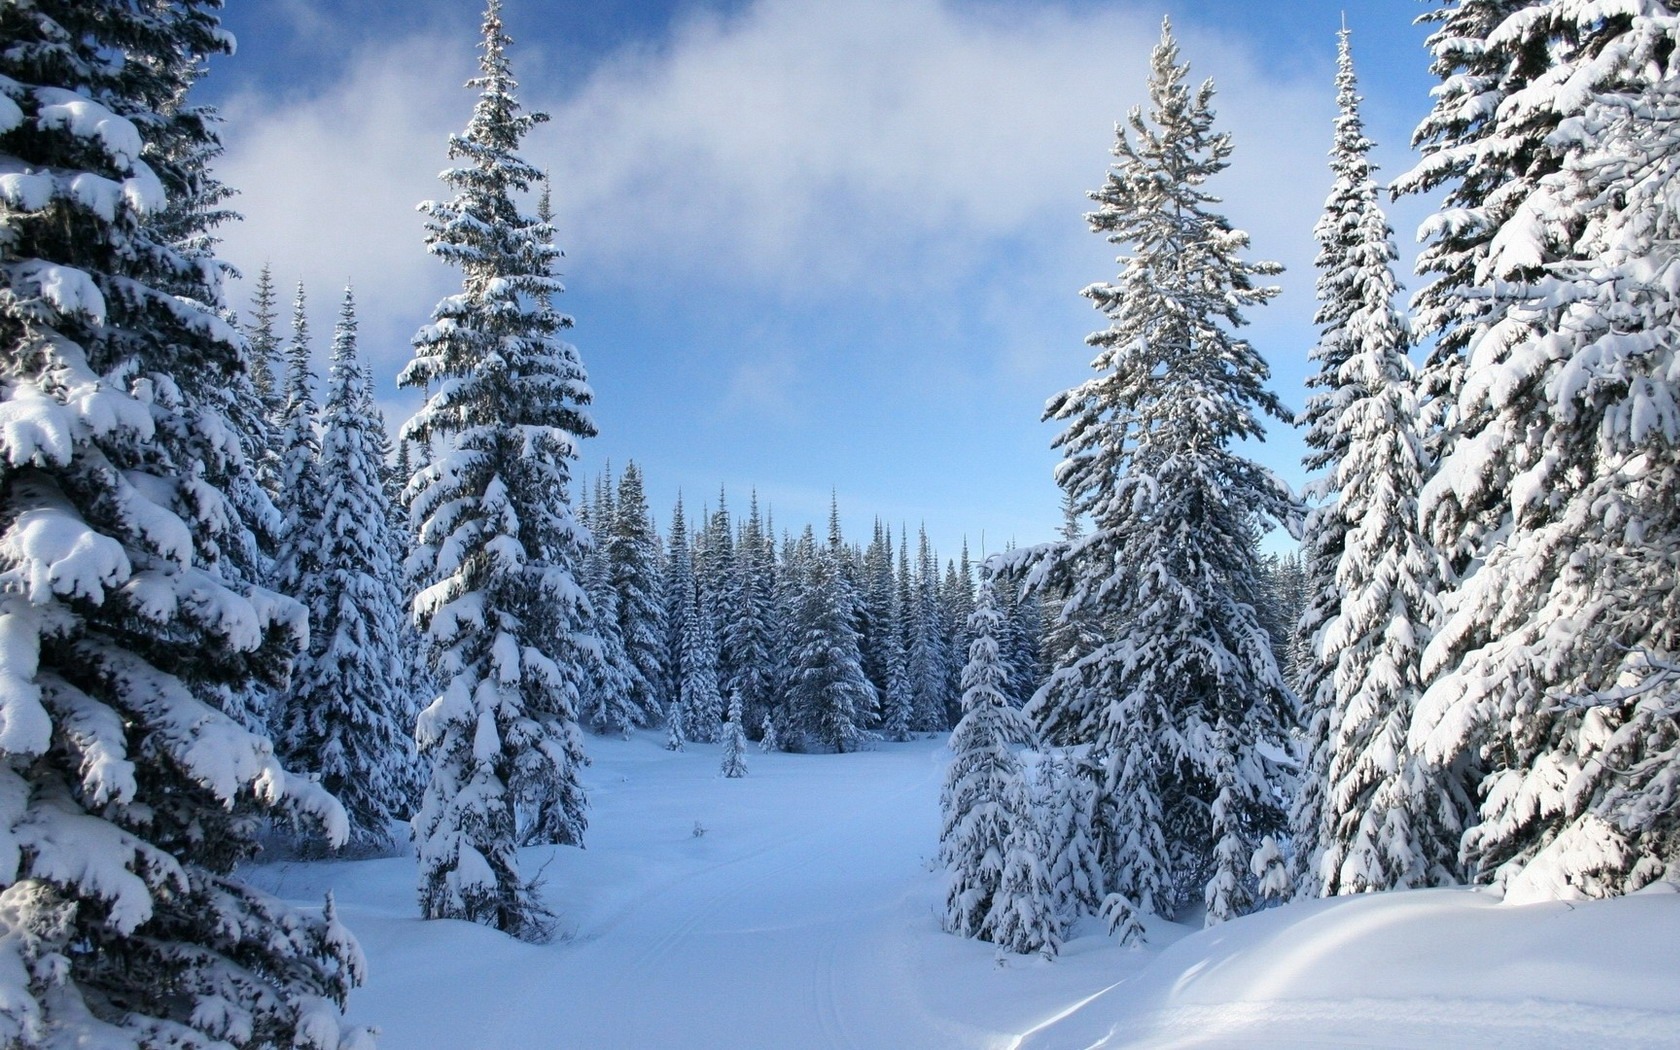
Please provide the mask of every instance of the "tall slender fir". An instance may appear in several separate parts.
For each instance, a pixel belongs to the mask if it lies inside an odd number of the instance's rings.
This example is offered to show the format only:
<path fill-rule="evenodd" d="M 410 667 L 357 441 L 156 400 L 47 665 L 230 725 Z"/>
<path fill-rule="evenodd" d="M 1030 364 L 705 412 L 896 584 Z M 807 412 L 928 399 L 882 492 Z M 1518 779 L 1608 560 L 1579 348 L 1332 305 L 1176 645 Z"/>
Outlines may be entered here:
<path fill-rule="evenodd" d="M 549 914 L 517 867 L 515 849 L 523 842 L 577 843 L 586 824 L 579 770 L 585 761 L 576 720 L 579 693 L 595 643 L 584 634 L 592 614 L 575 572 L 591 539 L 573 516 L 571 471 L 579 440 L 596 433 L 585 406 L 592 398 L 577 351 L 559 336 L 571 321 L 554 310 L 551 298 L 561 291 L 551 225 L 522 215 L 516 199 L 540 181 L 540 173 L 516 154 L 522 139 L 545 115 L 520 111 L 498 0 L 490 0 L 483 20 L 478 100 L 465 132 L 449 139 L 449 156 L 458 163 L 441 176 L 456 194 L 448 201 L 424 203 L 430 252 L 463 270 L 462 292 L 444 299 L 414 339 L 416 355 L 399 380 L 430 394 L 403 434 L 437 448 L 436 459 L 410 482 L 411 507 L 428 582 L 415 601 L 415 618 L 425 633 L 442 692 L 422 713 L 416 735 L 432 773 L 414 822 L 423 915 L 468 919 L 523 937 L 542 937 Z"/>
<path fill-rule="evenodd" d="M 1241 913 L 1249 904 L 1249 858 L 1263 834 L 1283 823 L 1265 744 L 1277 746 L 1292 702 L 1255 613 L 1256 571 L 1251 537 L 1258 521 L 1289 517 L 1293 508 L 1286 487 L 1232 446 L 1262 435 L 1261 416 L 1287 417 L 1265 385 L 1269 370 L 1250 344 L 1235 336 L 1243 307 L 1262 304 L 1278 291 L 1252 282 L 1279 267 L 1238 258 L 1248 239 L 1207 207 L 1216 202 L 1203 185 L 1229 164 L 1230 136 L 1213 130 L 1212 83 L 1190 90 L 1168 25 L 1151 60 L 1149 119 L 1137 108 L 1119 131 L 1115 163 L 1089 217 L 1092 229 L 1129 248 L 1117 283 L 1092 285 L 1084 292 L 1111 322 L 1087 341 L 1098 348 L 1092 379 L 1050 400 L 1045 417 L 1065 423 L 1056 481 L 1094 525 L 1090 536 L 1050 549 L 1075 582 L 1064 616 L 1085 613 L 1114 633 L 1058 670 L 1035 707 L 1053 725 L 1063 705 L 1095 703 L 1096 725 L 1088 740 L 1104 773 L 1096 810 L 1109 887 L 1134 910 L 1168 916 L 1200 896 L 1210 925 Z"/>

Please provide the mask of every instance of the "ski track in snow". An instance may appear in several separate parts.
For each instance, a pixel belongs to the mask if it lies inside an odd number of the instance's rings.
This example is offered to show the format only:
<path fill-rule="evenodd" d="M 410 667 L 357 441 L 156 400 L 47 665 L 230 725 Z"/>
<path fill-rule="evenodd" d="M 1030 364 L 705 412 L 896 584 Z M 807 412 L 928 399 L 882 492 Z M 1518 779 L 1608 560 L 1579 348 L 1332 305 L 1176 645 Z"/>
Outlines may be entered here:
<path fill-rule="evenodd" d="M 937 851 L 938 795 L 948 756 L 937 741 L 885 745 L 851 756 L 752 755 L 746 779 L 721 779 L 715 744 L 666 753 L 657 733 L 626 740 L 591 738 L 589 848 L 536 848 L 520 855 L 527 876 L 540 873 L 561 927 L 553 944 L 528 946 L 471 923 L 418 920 L 413 859 L 271 864 L 247 872 L 257 885 L 307 906 L 331 889 L 369 958 L 369 985 L 351 995 L 350 1018 L 380 1026 L 382 1050 L 1109 1050 L 1373 1048 L 1680 1048 L 1679 894 L 1644 895 L 1577 909 L 1563 904 L 1511 908 L 1467 891 L 1427 891 L 1296 905 L 1199 933 L 1152 923 L 1152 950 L 1121 949 L 1087 925 L 1055 962 L 997 954 L 993 946 L 941 933 L 942 874 L 929 869 Z M 1492 947 L 1491 965 L 1467 947 Z"/>

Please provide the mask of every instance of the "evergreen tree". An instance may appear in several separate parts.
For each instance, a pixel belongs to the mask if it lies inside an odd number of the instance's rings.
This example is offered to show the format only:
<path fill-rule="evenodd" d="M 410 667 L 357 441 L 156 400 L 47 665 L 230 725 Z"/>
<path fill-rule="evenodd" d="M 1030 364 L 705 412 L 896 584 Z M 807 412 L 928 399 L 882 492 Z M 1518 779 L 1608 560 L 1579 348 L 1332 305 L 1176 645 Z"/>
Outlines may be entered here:
<path fill-rule="evenodd" d="M 258 477 L 272 497 L 279 493 L 281 452 L 279 423 L 284 410 L 284 392 L 280 342 L 274 326 L 277 320 L 276 296 L 270 267 L 266 262 L 259 272 L 252 300 L 252 321 L 244 327 L 250 358 L 251 383 L 260 404 L 261 431 L 259 435 L 261 454 L 255 465 Z"/>
<path fill-rule="evenodd" d="M 718 674 L 718 641 L 711 617 L 706 610 L 703 597 L 697 587 L 685 613 L 686 620 L 684 634 L 685 645 L 679 701 L 682 710 L 681 729 L 687 739 L 709 742 L 718 740 L 724 713 Z"/>
<path fill-rule="evenodd" d="M 949 637 L 945 628 L 944 613 L 939 597 L 937 563 L 924 528 L 919 533 L 918 568 L 912 587 L 912 610 L 908 651 L 909 676 L 913 698 L 912 728 L 919 731 L 938 732 L 950 725 L 947 701 L 949 694 Z"/>
<path fill-rule="evenodd" d="M 886 670 L 886 687 L 881 699 L 880 732 L 885 739 L 902 742 L 910 739 L 915 713 L 915 695 L 910 673 L 909 658 L 904 641 L 908 632 L 907 551 L 901 548 L 900 576 L 895 578 L 891 566 L 891 535 L 888 531 L 883 538 L 887 563 L 886 575 L 877 585 L 886 594 L 880 600 L 886 611 L 880 629 L 881 658 Z"/>
<path fill-rule="evenodd" d="M 752 497 L 749 514 L 741 528 L 739 540 L 735 545 L 736 607 L 733 615 L 727 618 L 724 648 L 734 656 L 731 677 L 722 684 L 730 695 L 740 697 L 748 720 L 767 711 L 771 702 L 771 651 L 774 643 L 771 617 L 773 574 L 766 562 L 768 551 L 755 491 Z"/>
<path fill-rule="evenodd" d="M 1056 913 L 1065 930 L 1082 915 L 1097 913 L 1105 897 L 1102 864 L 1096 839 L 1095 802 L 1102 772 L 1080 757 L 1051 750 L 1040 767 L 1045 778 L 1041 790 L 1049 884 Z"/>
<path fill-rule="evenodd" d="M 1108 887 L 1136 911 L 1170 915 L 1201 892 L 1212 925 L 1245 909 L 1249 860 L 1260 837 L 1282 823 L 1263 744 L 1278 746 L 1291 700 L 1255 614 L 1256 572 L 1251 536 L 1258 518 L 1285 519 L 1293 510 L 1283 484 L 1231 447 L 1262 434 L 1261 415 L 1285 418 L 1283 407 L 1263 385 L 1269 370 L 1250 344 L 1236 337 L 1241 307 L 1264 303 L 1277 289 L 1253 285 L 1252 278 L 1279 268 L 1237 258 L 1248 239 L 1211 210 L 1204 183 L 1228 163 L 1230 138 L 1212 130 L 1212 82 L 1191 91 L 1167 25 L 1151 62 L 1149 120 L 1135 108 L 1117 138 L 1115 163 L 1088 220 L 1113 243 L 1129 246 L 1118 281 L 1084 290 L 1111 323 L 1088 339 L 1098 350 L 1092 379 L 1051 399 L 1045 417 L 1065 423 L 1056 481 L 1094 525 L 1091 535 L 1053 550 L 1075 582 L 1070 602 L 1118 632 L 1053 676 L 1040 707 L 1054 723 L 1058 709 L 1102 699 L 1090 745 L 1104 771 L 1097 811 Z"/>
<path fill-rule="evenodd" d="M 1478 823 L 1463 839 L 1461 859 L 1474 878 L 1503 885 L 1508 900 L 1626 892 L 1661 877 L 1680 860 L 1680 734 L 1677 730 L 1675 576 L 1680 567 L 1680 413 L 1674 393 L 1677 93 L 1672 68 L 1674 14 L 1663 4 L 1611 9 L 1581 1 L 1444 4 L 1431 43 L 1442 86 L 1417 136 L 1425 155 L 1403 188 L 1447 191 L 1419 264 L 1436 278 L 1418 297 L 1423 329 L 1438 339 L 1424 374 L 1440 424 L 1441 459 L 1420 500 L 1425 524 L 1457 575 L 1422 663 L 1428 686 L 1418 705 L 1409 737 L 1444 779 L 1486 762 Z"/>
<path fill-rule="evenodd" d="M 276 504 L 281 520 L 281 536 L 273 570 L 274 585 L 283 593 L 302 597 L 322 574 L 321 552 L 318 546 L 320 531 L 320 497 L 323 487 L 319 471 L 320 446 L 318 428 L 319 411 L 315 393 L 318 380 L 313 368 L 304 286 L 300 282 L 293 301 L 292 334 L 286 349 L 287 365 L 279 427 L 279 472 Z M 286 738 L 287 728 L 283 722 L 275 722 L 272 727 L 281 755 L 296 754 L 300 748 Z M 306 603 L 310 623 L 320 623 L 327 610 Z"/>
<path fill-rule="evenodd" d="M 297 596 L 322 617 L 311 625 L 311 643 L 295 665 L 281 714 L 285 747 L 280 757 L 292 767 L 313 773 L 342 803 L 349 819 L 348 847 L 358 851 L 387 851 L 394 846 L 389 823 L 407 808 L 407 793 L 414 781 L 399 666 L 401 601 L 388 530 L 391 519 L 379 456 L 380 424 L 367 413 L 371 403 L 357 354 L 355 304 L 347 288 L 334 336 L 329 389 L 323 412 L 318 492 L 292 494 L 295 505 L 314 500 L 321 508 L 297 543 L 318 552 L 319 572 L 303 580 Z"/>
<path fill-rule="evenodd" d="M 1029 699 L 1025 708 L 1042 739 L 1051 745 L 1065 747 L 1093 740 L 1099 731 L 1101 704 L 1096 692 L 1089 691 L 1078 661 L 1104 644 L 1100 610 L 1081 589 L 1082 580 L 1070 569 L 1082 563 L 1083 534 L 1073 493 L 1063 491 L 1064 524 L 1061 532 L 1059 557 L 1044 558 L 1025 576 L 1027 589 L 1040 598 L 1050 625 L 1043 642 L 1043 660 L 1048 674 Z M 1023 551 L 1017 558 L 1031 559 L 1033 551 Z"/>
<path fill-rule="evenodd" d="M 747 772 L 745 757 L 747 742 L 744 730 L 742 701 L 738 693 L 731 695 L 727 720 L 722 733 L 723 742 L 721 775 L 726 778 L 742 778 Z"/>
<path fill-rule="evenodd" d="M 216 212 L 200 209 L 216 134 L 213 115 L 186 102 L 206 57 L 231 48 L 209 1 L 142 6 L 105 0 L 42 0 L 0 8 L 0 159 L 7 171 L 0 278 L 0 375 L 8 427 L 0 478 L 0 627 L 8 641 L 0 691 L 0 788 L 9 816 L 0 832 L 0 954 L 9 979 L 0 1011 L 0 1044 L 24 1048 L 197 1046 L 349 1048 L 369 1043 L 338 1020 L 348 989 L 361 979 L 361 954 L 329 908 L 316 920 L 232 878 L 264 816 L 291 812 L 324 823 L 333 842 L 344 836 L 343 810 L 317 785 L 284 772 L 265 740 L 229 715 L 253 682 L 278 682 L 307 631 L 300 606 L 254 585 L 256 544 L 238 495 L 256 481 L 227 396 L 249 375 L 240 336 L 221 318 L 223 266 L 207 253 Z"/>
<path fill-rule="evenodd" d="M 683 499 L 679 493 L 673 512 L 669 534 L 664 581 L 664 602 L 667 633 L 664 667 L 668 717 L 672 705 L 680 705 L 683 676 L 683 655 L 687 647 L 688 612 L 693 599 L 695 585 L 689 535 L 684 513 Z"/>
<path fill-rule="evenodd" d="M 968 623 L 974 636 L 962 677 L 964 714 L 953 731 L 949 746 L 953 756 L 942 793 L 941 859 L 949 873 L 944 923 L 946 931 L 991 941 L 1013 952 L 1053 957 L 1059 947 L 1060 927 L 1045 861 L 1045 850 L 1024 768 L 1012 746 L 1029 742 L 1031 727 L 1007 699 L 1006 674 L 998 654 L 995 633 L 1002 621 L 989 580 L 981 586 L 979 602 Z"/>
<path fill-rule="evenodd" d="M 946 571 L 939 595 L 942 619 L 947 627 L 945 650 L 948 655 L 947 715 L 951 726 L 961 717 L 960 697 L 962 692 L 960 683 L 964 656 L 972 639 L 969 633 L 968 620 L 974 608 L 974 575 L 965 538 L 962 546 L 960 562 L 947 562 Z M 1006 618 L 999 628 L 1000 657 L 1005 657 L 1009 626 Z"/>
<path fill-rule="evenodd" d="M 819 552 L 810 553 L 797 608 L 798 636 L 791 660 L 790 703 L 805 734 L 818 744 L 840 754 L 855 749 L 869 736 L 862 723 L 877 702 L 872 688 L 862 671 L 858 632 L 853 619 L 854 599 L 841 569 L 841 554 L 830 545 Z M 808 528 L 805 547 L 812 547 Z"/>
<path fill-rule="evenodd" d="M 591 631 L 599 645 L 581 692 L 580 721 L 600 733 L 617 733 L 628 739 L 629 729 L 638 723 L 641 713 L 633 695 L 634 668 L 630 662 L 621 628 L 618 591 L 614 587 L 608 549 L 608 530 L 616 519 L 610 467 L 594 480 L 592 498 L 579 509 L 582 523 L 605 541 L 594 545 L 583 558 L 578 575 L 592 609 Z"/>
<path fill-rule="evenodd" d="M 1394 237 L 1382 211 L 1362 123 L 1348 32 L 1341 31 L 1336 132 L 1332 155 L 1333 187 L 1317 229 L 1320 340 L 1312 355 L 1321 365 L 1301 421 L 1308 429 L 1308 469 L 1327 471 L 1311 492 L 1322 502 L 1309 516 L 1304 534 L 1314 603 L 1303 619 L 1314 636 L 1302 690 L 1311 754 L 1293 820 L 1295 844 L 1304 865 L 1297 878 L 1329 895 L 1452 882 L 1467 800 L 1462 786 L 1448 782 L 1432 787 L 1405 743 L 1420 687 L 1420 659 L 1428 634 L 1441 568 L 1417 524 L 1417 499 L 1427 468 L 1420 435 L 1406 320 L 1395 310 Z"/>
<path fill-rule="evenodd" d="M 570 475 L 579 440 L 596 432 L 584 406 L 592 398 L 577 351 L 558 335 L 571 322 L 554 310 L 551 298 L 563 288 L 552 272 L 558 254 L 549 224 L 522 216 L 514 199 L 540 180 L 539 172 L 515 154 L 524 136 L 545 115 L 520 111 L 497 0 L 489 0 L 483 23 L 478 100 L 465 133 L 450 138 L 449 156 L 460 164 L 442 173 L 455 197 L 426 205 L 429 251 L 463 270 L 463 291 L 444 299 L 415 338 L 416 355 L 399 380 L 431 394 L 404 430 L 407 438 L 441 444 L 439 456 L 411 486 L 418 539 L 431 563 L 414 611 L 426 636 L 443 691 L 421 715 L 416 734 L 432 774 L 414 823 L 421 868 L 420 897 L 424 916 L 468 919 L 526 938 L 545 935 L 548 913 L 516 868 L 515 848 L 522 842 L 578 843 L 586 822 L 578 770 L 585 761 L 576 722 L 578 698 L 596 642 L 584 633 L 592 614 L 575 574 L 590 538 L 572 515 Z"/>
<path fill-rule="evenodd" d="M 612 521 L 607 533 L 606 552 L 617 615 L 617 624 L 627 662 L 628 692 L 636 724 L 646 727 L 660 724 L 664 715 L 663 677 L 663 651 L 667 631 L 658 562 L 658 540 L 647 503 L 640 469 L 632 460 L 620 479 Z"/>

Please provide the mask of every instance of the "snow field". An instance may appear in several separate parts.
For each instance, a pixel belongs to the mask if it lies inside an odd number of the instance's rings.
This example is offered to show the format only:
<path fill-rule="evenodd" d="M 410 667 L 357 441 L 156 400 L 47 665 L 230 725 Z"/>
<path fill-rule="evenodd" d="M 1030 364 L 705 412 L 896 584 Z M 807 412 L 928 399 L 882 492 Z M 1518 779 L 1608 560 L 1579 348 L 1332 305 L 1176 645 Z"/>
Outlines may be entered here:
<path fill-rule="evenodd" d="M 1505 907 L 1486 891 L 1432 890 L 1301 903 L 1200 931 L 1155 923 L 1147 950 L 1121 949 L 1090 926 L 1068 941 L 1056 962 L 1008 955 L 1000 966 L 993 946 L 939 932 L 944 873 L 936 870 L 939 789 L 949 757 L 941 739 L 892 744 L 845 756 L 749 753 L 745 779 L 722 779 L 716 744 L 665 752 L 658 730 L 629 739 L 590 737 L 588 848 L 532 848 L 520 854 L 526 875 L 539 873 L 562 925 L 555 943 L 533 947 L 471 923 L 417 919 L 414 859 L 273 864 L 251 870 L 252 881 L 302 905 L 316 905 L 329 888 L 369 957 L 370 982 L 351 996 L 349 1019 L 379 1026 L 384 1050 L 641 1050 L 655 1048 L 1082 1050 L 1097 1047 L 1680 1047 L 1680 894 L 1653 890 L 1618 900 Z"/>

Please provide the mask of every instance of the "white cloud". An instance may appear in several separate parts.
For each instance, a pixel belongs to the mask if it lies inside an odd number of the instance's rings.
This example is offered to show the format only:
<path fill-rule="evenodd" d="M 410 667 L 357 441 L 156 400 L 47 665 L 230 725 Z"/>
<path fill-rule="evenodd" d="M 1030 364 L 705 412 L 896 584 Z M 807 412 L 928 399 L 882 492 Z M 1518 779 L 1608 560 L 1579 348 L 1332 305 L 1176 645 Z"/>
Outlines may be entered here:
<path fill-rule="evenodd" d="M 309 290 L 311 322 L 322 348 L 346 280 L 355 284 L 361 323 L 361 349 L 380 374 L 392 374 L 409 355 L 408 340 L 436 300 L 456 279 L 423 251 L 422 217 L 415 211 L 418 201 L 440 195 L 446 136 L 463 124 L 471 102 L 460 86 L 471 72 L 471 50 L 456 43 L 415 37 L 363 53 L 344 80 L 314 98 L 272 110 L 270 100 L 250 95 L 236 97 L 225 107 L 227 152 L 217 170 L 240 194 L 235 203 L 246 219 L 225 230 L 225 253 L 250 277 L 267 260 L 285 301 L 300 278 Z M 244 307 L 245 289 L 235 289 L 236 306 Z"/>
<path fill-rule="evenodd" d="M 848 347 L 849 363 L 780 337 L 731 341 L 722 331 L 735 296 L 763 309 L 919 315 L 917 377 L 991 402 L 977 415 L 1028 412 L 1084 373 L 1083 336 L 1101 323 L 1076 290 L 1113 275 L 1115 249 L 1088 232 L 1080 218 L 1109 161 L 1115 123 L 1146 96 L 1147 57 L 1160 32 L 1153 10 L 1130 5 L 1091 9 L 952 6 L 939 0 L 758 0 L 730 17 L 696 16 L 659 40 L 608 58 L 559 98 L 544 80 L 540 33 L 514 24 L 514 62 L 527 104 L 555 118 L 527 140 L 528 156 L 551 171 L 566 269 L 594 295 L 713 303 L 716 389 L 663 411 L 619 405 L 623 429 L 708 425 L 727 444 L 729 420 L 752 414 L 788 421 L 874 351 L 882 375 L 845 375 L 844 383 L 902 384 L 904 347 Z M 301 275 L 313 290 L 317 332 L 325 333 L 341 282 L 354 278 L 362 311 L 364 350 L 384 376 L 407 360 L 409 335 L 458 277 L 424 252 L 417 201 L 439 195 L 446 137 L 464 126 L 473 98 L 460 84 L 473 73 L 474 39 L 427 35 L 363 44 L 341 80 L 302 100 L 241 97 L 231 102 L 223 178 L 241 190 L 246 223 L 228 232 L 228 256 L 249 272 L 268 258 L 283 288 Z M 1292 394 L 1311 335 L 1312 226 L 1327 191 L 1333 69 L 1286 83 L 1265 72 L 1245 43 L 1184 22 L 1175 27 L 1194 77 L 1216 79 L 1219 127 L 1235 134 L 1235 165 L 1216 185 L 1235 224 L 1253 233 L 1253 256 L 1288 264 L 1286 301 L 1256 312 L 1255 336 Z M 937 337 L 948 315 L 967 319 L 967 342 Z M 580 331 L 586 361 L 596 342 Z"/>

